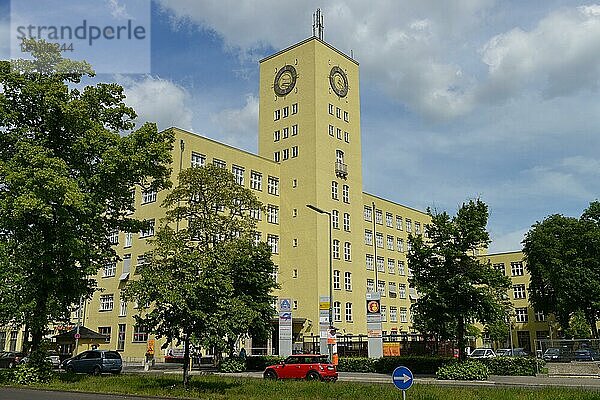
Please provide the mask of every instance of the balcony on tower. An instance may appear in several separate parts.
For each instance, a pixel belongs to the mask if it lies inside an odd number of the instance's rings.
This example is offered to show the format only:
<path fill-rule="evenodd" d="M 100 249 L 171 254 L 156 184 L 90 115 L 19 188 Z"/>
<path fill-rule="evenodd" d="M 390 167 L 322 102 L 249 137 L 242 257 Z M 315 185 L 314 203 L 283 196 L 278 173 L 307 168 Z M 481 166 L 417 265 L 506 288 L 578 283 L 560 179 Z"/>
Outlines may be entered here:
<path fill-rule="evenodd" d="M 335 170 L 336 176 L 346 179 L 348 173 L 346 164 L 342 162 L 336 161 L 335 166 Z"/>

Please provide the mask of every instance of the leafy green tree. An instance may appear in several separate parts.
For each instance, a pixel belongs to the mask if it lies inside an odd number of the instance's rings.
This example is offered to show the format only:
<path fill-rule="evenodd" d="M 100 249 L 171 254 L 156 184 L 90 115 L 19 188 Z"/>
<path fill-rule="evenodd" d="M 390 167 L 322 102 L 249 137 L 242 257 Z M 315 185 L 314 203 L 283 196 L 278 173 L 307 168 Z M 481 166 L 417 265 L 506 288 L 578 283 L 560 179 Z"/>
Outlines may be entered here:
<path fill-rule="evenodd" d="M 493 342 L 497 345 L 500 343 L 504 343 L 509 337 L 510 332 L 508 322 L 501 320 L 497 320 L 489 323 L 485 325 L 484 331 L 489 338 Z"/>
<path fill-rule="evenodd" d="M 32 350 L 38 349 L 49 323 L 62 321 L 69 317 L 70 309 L 83 297 L 91 296 L 96 285 L 92 277 L 101 266 L 116 256 L 107 236 L 115 230 L 134 232 L 145 226 L 143 222 L 133 219 L 128 212 L 132 207 L 131 189 L 139 185 L 158 190 L 169 187 L 169 170 L 172 135 L 168 132 L 159 133 L 154 124 L 145 124 L 127 135 L 134 127 L 135 111 L 122 103 L 125 97 L 122 88 L 115 84 L 100 84 L 80 88 L 81 77 L 94 75 L 88 63 L 65 60 L 55 48 L 44 43 L 29 41 L 34 60 L 0 61 L 0 299 L 0 324 L 25 325 L 32 338 Z"/>
<path fill-rule="evenodd" d="M 259 210 L 263 207 L 250 190 L 237 184 L 232 174 L 226 170 L 212 165 L 184 170 L 179 175 L 179 183 L 167 196 L 163 204 L 166 209 L 166 216 L 162 222 L 147 258 L 148 263 L 142 267 L 140 279 L 130 283 L 125 290 L 126 297 L 146 306 L 137 321 L 158 336 L 166 338 L 168 343 L 174 340 L 184 344 L 184 385 L 188 384 L 189 348 L 191 339 L 221 350 L 241 336 L 248 333 L 263 335 L 268 331 L 273 313 L 271 292 L 277 285 L 272 275 L 274 270 L 270 250 L 265 243 L 255 244 L 255 220 L 249 216 L 252 210 Z"/>
<path fill-rule="evenodd" d="M 503 319 L 507 307 L 506 292 L 510 286 L 509 279 L 494 269 L 488 261 L 484 261 L 477 257 L 478 251 L 486 247 L 490 241 L 486 227 L 488 216 L 487 204 L 478 199 L 464 203 L 453 218 L 446 213 L 434 213 L 427 209 L 432 221 L 427 226 L 428 239 L 418 236 L 410 235 L 411 249 L 408 256 L 408 264 L 414 273 L 410 282 L 419 293 L 419 298 L 410 310 L 414 313 L 415 324 L 420 331 L 433 334 L 440 339 L 450 339 L 456 341 L 460 350 L 460 357 L 464 359 L 469 325 L 473 320 L 485 324 Z"/>
<path fill-rule="evenodd" d="M 544 220 L 533 225 L 523 241 L 523 250 L 527 269 L 531 276 L 529 291 L 531 303 L 536 310 L 549 314 L 554 314 L 563 330 L 568 330 L 571 317 L 576 311 L 581 311 L 592 331 L 592 337 L 599 337 L 596 325 L 600 308 L 600 203 L 596 201 L 591 203 L 579 219 L 556 214 L 548 217 Z"/>
<path fill-rule="evenodd" d="M 566 338 L 579 339 L 587 339 L 591 337 L 591 330 L 590 326 L 586 320 L 584 313 L 580 310 L 577 310 L 571 317 L 569 321 L 569 326 L 564 332 Z"/>

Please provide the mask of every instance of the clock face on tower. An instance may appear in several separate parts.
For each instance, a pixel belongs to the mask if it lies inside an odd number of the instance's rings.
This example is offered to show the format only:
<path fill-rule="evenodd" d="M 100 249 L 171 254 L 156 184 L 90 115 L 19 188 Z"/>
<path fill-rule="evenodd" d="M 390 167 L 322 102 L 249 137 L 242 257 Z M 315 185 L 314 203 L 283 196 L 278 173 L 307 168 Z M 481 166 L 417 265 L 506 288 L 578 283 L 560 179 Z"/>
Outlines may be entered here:
<path fill-rule="evenodd" d="M 338 66 L 334 66 L 331 70 L 329 77 L 330 85 L 332 89 L 338 96 L 343 97 L 347 96 L 348 90 L 348 80 L 346 75 L 342 69 Z"/>
<path fill-rule="evenodd" d="M 279 96 L 284 96 L 291 92 L 295 86 L 297 75 L 295 68 L 291 65 L 286 65 L 278 71 L 275 77 L 274 84 L 274 89 L 275 93 Z"/>

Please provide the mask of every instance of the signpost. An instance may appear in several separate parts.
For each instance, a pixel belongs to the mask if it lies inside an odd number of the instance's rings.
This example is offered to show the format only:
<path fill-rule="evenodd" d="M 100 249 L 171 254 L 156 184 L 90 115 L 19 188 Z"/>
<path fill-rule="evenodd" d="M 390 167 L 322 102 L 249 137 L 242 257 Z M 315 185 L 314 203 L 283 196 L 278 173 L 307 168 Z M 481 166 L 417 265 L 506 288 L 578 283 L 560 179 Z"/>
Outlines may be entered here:
<path fill-rule="evenodd" d="M 406 391 L 412 386 L 413 382 L 413 374 L 408 368 L 403 366 L 399 366 L 394 370 L 392 375 L 393 383 L 398 389 L 402 390 L 403 400 L 407 399 L 406 398 Z"/>
<path fill-rule="evenodd" d="M 287 298 L 280 298 L 279 301 L 279 356 L 283 357 L 287 357 L 292 354 L 292 348 L 293 324 L 291 299 Z"/>
<path fill-rule="evenodd" d="M 381 318 L 380 293 L 367 293 L 366 301 L 367 319 L 368 352 L 369 358 L 379 358 L 383 356 L 383 349 L 382 326 Z"/>

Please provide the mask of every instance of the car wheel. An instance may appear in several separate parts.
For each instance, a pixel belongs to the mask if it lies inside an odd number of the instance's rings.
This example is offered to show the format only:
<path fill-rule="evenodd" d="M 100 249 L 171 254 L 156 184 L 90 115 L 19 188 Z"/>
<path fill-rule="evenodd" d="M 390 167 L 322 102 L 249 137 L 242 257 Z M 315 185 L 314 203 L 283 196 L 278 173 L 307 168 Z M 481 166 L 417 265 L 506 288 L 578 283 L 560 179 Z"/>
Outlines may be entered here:
<path fill-rule="evenodd" d="M 92 373 L 92 375 L 97 376 L 99 376 L 101 373 L 101 369 L 98 365 L 94 366 Z"/>
<path fill-rule="evenodd" d="M 65 367 L 65 371 L 68 373 L 74 373 L 74 370 L 72 366 L 69 365 Z"/>
<path fill-rule="evenodd" d="M 275 380 L 277 380 L 277 374 L 272 370 L 267 370 L 263 375 L 264 379 Z"/>
<path fill-rule="evenodd" d="M 114 371 L 110 372 L 114 375 L 118 375 L 120 374 L 122 370 L 120 369 L 116 371 Z"/>
<path fill-rule="evenodd" d="M 306 376 L 306 380 L 309 381 L 316 381 L 321 379 L 320 375 L 315 371 L 309 371 Z"/>

